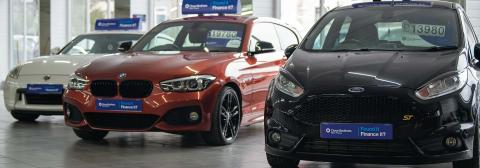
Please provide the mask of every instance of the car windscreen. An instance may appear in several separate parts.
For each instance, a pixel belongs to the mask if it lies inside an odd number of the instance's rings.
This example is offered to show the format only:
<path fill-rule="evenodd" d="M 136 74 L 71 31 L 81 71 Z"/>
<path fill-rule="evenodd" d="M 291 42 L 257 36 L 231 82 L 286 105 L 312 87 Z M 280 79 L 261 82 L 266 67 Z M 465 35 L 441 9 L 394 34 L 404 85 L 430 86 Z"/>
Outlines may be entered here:
<path fill-rule="evenodd" d="M 134 51 L 146 52 L 151 51 L 189 51 L 212 52 L 237 52 L 241 51 L 242 41 L 243 41 L 245 25 L 243 24 L 224 22 L 211 22 L 194 21 L 190 22 L 181 22 L 161 24 L 145 35 L 132 49 Z"/>
<path fill-rule="evenodd" d="M 81 35 L 77 37 L 73 40 L 66 46 L 64 48 L 60 53 L 62 55 L 78 55 L 99 54 L 104 54 L 119 53 L 118 48 L 121 43 L 131 41 L 135 42 L 142 36 L 138 34 L 92 34 L 90 35 Z"/>
<path fill-rule="evenodd" d="M 459 24 L 457 13 L 452 9 L 437 8 L 407 7 L 373 7 L 369 8 L 357 8 L 340 10 L 331 12 L 322 19 L 312 30 L 303 46 L 304 49 L 314 51 L 341 51 L 360 50 L 364 51 L 369 50 L 392 50 L 401 51 L 405 50 L 412 51 L 429 51 L 433 49 L 455 49 L 460 45 Z"/>

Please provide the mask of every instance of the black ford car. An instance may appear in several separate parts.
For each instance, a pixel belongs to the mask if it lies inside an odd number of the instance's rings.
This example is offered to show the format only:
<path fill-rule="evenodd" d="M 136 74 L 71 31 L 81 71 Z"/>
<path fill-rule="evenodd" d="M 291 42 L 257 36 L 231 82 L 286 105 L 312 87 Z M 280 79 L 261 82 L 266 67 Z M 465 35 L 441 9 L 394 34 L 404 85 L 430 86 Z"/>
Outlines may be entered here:
<path fill-rule="evenodd" d="M 447 162 L 453 162 L 453 168 L 479 168 L 479 93 L 480 47 L 472 27 L 462 8 L 458 4 L 446 2 L 404 1 L 362 3 L 335 9 L 324 16 L 309 32 L 302 43 L 297 46 L 292 46 L 286 51 L 286 55 L 291 56 L 281 72 L 270 85 L 265 114 L 266 153 L 270 165 L 275 168 L 284 168 L 297 167 L 299 160 L 391 164 L 421 164 Z"/>

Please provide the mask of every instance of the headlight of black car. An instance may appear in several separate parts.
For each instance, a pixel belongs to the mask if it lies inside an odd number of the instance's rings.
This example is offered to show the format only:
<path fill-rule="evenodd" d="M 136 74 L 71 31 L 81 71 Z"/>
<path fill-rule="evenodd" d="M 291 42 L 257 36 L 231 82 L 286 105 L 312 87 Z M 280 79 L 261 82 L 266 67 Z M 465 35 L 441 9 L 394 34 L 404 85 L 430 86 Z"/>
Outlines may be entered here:
<path fill-rule="evenodd" d="M 196 76 L 191 76 L 187 77 L 164 81 L 160 83 L 162 90 L 166 92 L 192 92 L 201 91 L 207 88 L 216 78 L 216 77 L 209 75 L 194 75 Z"/>
<path fill-rule="evenodd" d="M 452 73 L 452 75 L 446 75 L 446 77 L 441 78 L 428 83 L 420 88 L 416 91 L 416 96 L 422 100 L 426 100 L 435 98 L 443 96 L 454 92 L 457 91 L 465 86 L 468 77 L 468 73 L 465 69 L 465 71 L 457 73 Z"/>
<path fill-rule="evenodd" d="M 302 95 L 304 91 L 304 89 L 288 79 L 281 74 L 277 76 L 275 83 L 275 87 L 280 91 L 290 96 L 294 97 L 298 97 Z"/>
<path fill-rule="evenodd" d="M 18 79 L 21 69 L 21 66 L 18 66 L 16 67 L 12 70 L 9 72 L 8 77 L 12 78 L 13 79 Z"/>
<path fill-rule="evenodd" d="M 67 88 L 70 90 L 83 90 L 88 83 L 90 81 L 86 79 L 75 74 L 69 77 L 69 82 Z"/>

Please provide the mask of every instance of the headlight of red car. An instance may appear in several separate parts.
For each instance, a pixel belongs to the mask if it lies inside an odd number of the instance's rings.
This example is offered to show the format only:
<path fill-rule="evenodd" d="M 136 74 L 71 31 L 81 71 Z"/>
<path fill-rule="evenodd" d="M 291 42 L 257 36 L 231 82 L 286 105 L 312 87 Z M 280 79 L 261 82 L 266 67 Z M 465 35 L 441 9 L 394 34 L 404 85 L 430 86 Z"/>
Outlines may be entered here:
<path fill-rule="evenodd" d="M 69 82 L 67 88 L 71 90 L 83 90 L 86 85 L 88 84 L 89 80 L 86 79 L 75 74 L 74 74 L 69 77 Z"/>
<path fill-rule="evenodd" d="M 166 92 L 191 92 L 200 91 L 206 89 L 216 78 L 216 77 L 209 75 L 195 75 L 197 76 L 193 76 L 175 79 L 166 81 L 160 82 L 162 90 Z"/>

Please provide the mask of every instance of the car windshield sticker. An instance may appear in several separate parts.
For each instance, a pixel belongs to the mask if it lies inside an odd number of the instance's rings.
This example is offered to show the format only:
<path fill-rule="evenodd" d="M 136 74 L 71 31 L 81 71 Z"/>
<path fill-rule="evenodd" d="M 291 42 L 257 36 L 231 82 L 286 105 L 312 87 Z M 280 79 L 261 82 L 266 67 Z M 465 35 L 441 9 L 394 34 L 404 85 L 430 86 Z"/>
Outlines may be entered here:
<path fill-rule="evenodd" d="M 428 36 L 445 37 L 446 30 L 446 26 L 438 25 L 418 24 L 409 24 L 408 22 L 404 22 L 403 27 L 404 32 L 422 36 Z"/>
<path fill-rule="evenodd" d="M 208 33 L 206 45 L 209 48 L 236 48 L 240 47 L 243 34 L 241 31 L 229 30 L 212 30 Z"/>
<path fill-rule="evenodd" d="M 453 32 L 449 27 L 445 25 L 431 24 L 418 24 L 410 23 L 407 21 L 403 21 L 402 24 L 403 33 L 403 37 L 402 42 L 415 43 L 415 41 L 425 43 L 430 45 L 428 46 L 447 46 L 454 45 L 452 40 Z"/>

